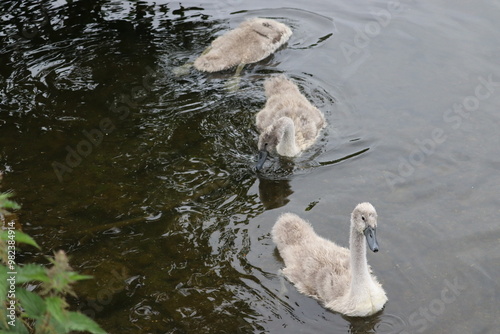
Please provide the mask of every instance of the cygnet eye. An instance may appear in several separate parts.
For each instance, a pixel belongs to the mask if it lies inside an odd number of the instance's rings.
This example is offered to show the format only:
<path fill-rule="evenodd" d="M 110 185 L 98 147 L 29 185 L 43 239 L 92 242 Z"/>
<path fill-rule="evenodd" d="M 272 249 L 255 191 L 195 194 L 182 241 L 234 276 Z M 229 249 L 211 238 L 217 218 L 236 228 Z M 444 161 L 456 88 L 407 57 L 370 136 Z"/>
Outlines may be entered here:
<path fill-rule="evenodd" d="M 364 222 L 366 222 L 366 218 L 362 215 L 361 217 Z"/>

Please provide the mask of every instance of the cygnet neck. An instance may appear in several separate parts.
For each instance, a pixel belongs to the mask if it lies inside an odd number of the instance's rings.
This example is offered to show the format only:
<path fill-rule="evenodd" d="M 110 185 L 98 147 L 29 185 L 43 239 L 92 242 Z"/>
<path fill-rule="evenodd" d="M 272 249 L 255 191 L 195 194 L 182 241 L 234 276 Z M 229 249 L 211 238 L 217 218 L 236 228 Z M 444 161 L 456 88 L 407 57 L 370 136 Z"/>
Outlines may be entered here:
<path fill-rule="evenodd" d="M 292 119 L 288 117 L 281 117 L 277 122 L 276 126 L 282 136 L 278 139 L 278 143 L 276 149 L 279 155 L 292 157 L 297 155 L 300 151 L 296 144 L 295 137 L 295 127 L 294 123 Z"/>
<path fill-rule="evenodd" d="M 366 243 L 364 234 L 357 231 L 353 222 L 351 222 L 350 243 L 351 269 L 351 295 L 355 294 L 358 292 L 362 292 L 364 287 L 372 280 L 369 273 L 366 255 Z"/>

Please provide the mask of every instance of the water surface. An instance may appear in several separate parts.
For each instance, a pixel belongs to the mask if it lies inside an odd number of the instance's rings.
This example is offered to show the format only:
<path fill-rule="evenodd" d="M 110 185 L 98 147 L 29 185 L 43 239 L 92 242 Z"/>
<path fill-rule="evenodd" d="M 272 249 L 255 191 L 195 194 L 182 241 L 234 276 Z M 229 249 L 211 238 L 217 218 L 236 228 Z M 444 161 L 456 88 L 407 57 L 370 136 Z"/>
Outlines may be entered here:
<path fill-rule="evenodd" d="M 43 254 L 25 252 L 18 261 L 43 261 L 43 255 L 62 248 L 70 254 L 73 268 L 96 278 L 76 286 L 79 298 L 70 300 L 71 306 L 91 316 L 111 333 L 454 333 L 494 333 L 498 327 L 500 230 L 498 223 L 499 157 L 497 143 L 500 97 L 498 2 L 427 2 L 403 1 L 390 5 L 381 1 L 331 2 L 327 1 L 291 2 L 231 1 L 213 3 L 119 2 L 92 1 L 2 1 L 0 37 L 0 168 L 4 174 L 2 190 L 14 190 L 23 209 L 18 212 L 24 229 L 43 247 Z M 282 262 L 270 238 L 270 229 L 281 212 L 292 211 L 311 221 L 318 233 L 348 247 L 349 214 L 357 203 L 369 200 L 378 210 L 380 253 L 367 255 L 369 262 L 390 298 L 382 313 L 364 319 L 350 318 L 328 311 L 314 300 L 303 295 L 278 274 Z M 293 79 L 308 98 L 325 113 L 328 124 L 315 146 L 297 159 L 273 159 L 259 178 L 252 169 L 257 152 L 254 116 L 265 104 L 263 80 L 281 72 Z M 226 90 L 232 72 L 204 75 L 193 70 L 185 77 L 174 77 L 171 70 L 198 56 L 212 39 L 254 16 L 274 18 L 291 26 L 294 33 L 287 45 L 266 60 L 244 68 L 238 92 Z"/>

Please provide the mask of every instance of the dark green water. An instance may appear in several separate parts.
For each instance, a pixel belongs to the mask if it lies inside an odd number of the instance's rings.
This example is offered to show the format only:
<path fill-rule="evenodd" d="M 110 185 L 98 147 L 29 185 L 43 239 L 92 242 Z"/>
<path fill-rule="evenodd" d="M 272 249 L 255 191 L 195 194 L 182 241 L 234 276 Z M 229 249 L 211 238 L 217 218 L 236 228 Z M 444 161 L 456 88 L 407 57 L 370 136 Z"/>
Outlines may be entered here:
<path fill-rule="evenodd" d="M 2 1 L 0 7 L 0 169 L 4 174 L 2 190 L 13 190 L 22 208 L 18 213 L 24 229 L 44 248 L 41 254 L 26 251 L 17 261 L 44 261 L 42 256 L 62 248 L 70 254 L 73 268 L 96 279 L 78 285 L 70 306 L 88 314 L 111 333 L 492 333 L 498 328 L 500 256 L 498 130 L 500 126 L 500 46 L 498 42 L 500 3 L 492 2 L 459 3 L 402 1 L 393 6 L 381 1 L 330 2 L 317 0 L 308 2 L 227 1 L 212 3 L 186 3 L 119 1 Z M 370 264 L 386 290 L 390 301 L 380 314 L 364 319 L 346 318 L 324 309 L 319 303 L 299 293 L 277 274 L 283 265 L 269 236 L 271 227 L 281 212 L 293 211 L 310 220 L 320 234 L 347 247 L 349 214 L 357 203 L 370 200 L 378 210 L 380 253 L 367 255 Z M 252 169 L 257 152 L 254 114 L 264 106 L 263 80 L 275 73 L 286 73 L 326 116 L 328 124 L 316 146 L 294 160 L 276 160 L 259 179 Z M 286 46 L 267 59 L 244 69 L 239 91 L 228 91 L 225 86 L 232 72 L 207 75 L 193 71 L 181 79 L 172 75 L 172 69 L 196 58 L 213 38 L 253 16 L 276 18 L 292 27 L 294 34 Z"/>

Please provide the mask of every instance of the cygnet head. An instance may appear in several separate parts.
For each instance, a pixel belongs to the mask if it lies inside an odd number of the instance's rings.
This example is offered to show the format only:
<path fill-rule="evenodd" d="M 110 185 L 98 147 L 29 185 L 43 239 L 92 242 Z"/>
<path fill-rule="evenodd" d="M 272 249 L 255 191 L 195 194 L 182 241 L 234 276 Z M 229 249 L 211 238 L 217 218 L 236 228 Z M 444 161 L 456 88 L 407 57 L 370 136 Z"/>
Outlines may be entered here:
<path fill-rule="evenodd" d="M 278 43 L 283 43 L 289 38 L 292 33 L 289 27 L 279 22 L 269 19 L 259 18 L 255 18 L 244 22 L 243 24 L 248 24 L 254 31 L 260 35 L 268 38 L 273 44 Z"/>
<path fill-rule="evenodd" d="M 278 153 L 277 148 L 278 146 L 284 138 L 286 131 L 294 128 L 294 123 L 290 118 L 286 117 L 282 117 L 277 120 L 260 134 L 258 144 L 259 152 L 258 161 L 256 167 L 257 171 L 261 169 L 265 162 L 269 154 L 274 155 Z M 294 138 L 290 138 L 287 140 L 294 140 Z M 295 153 L 289 155 L 293 156 Z"/>
<path fill-rule="evenodd" d="M 360 234 L 364 234 L 366 238 L 369 248 L 374 252 L 378 252 L 379 248 L 378 243 L 376 238 L 377 216 L 375 208 L 369 202 L 365 202 L 357 205 L 351 215 L 351 220 L 354 231 Z"/>

